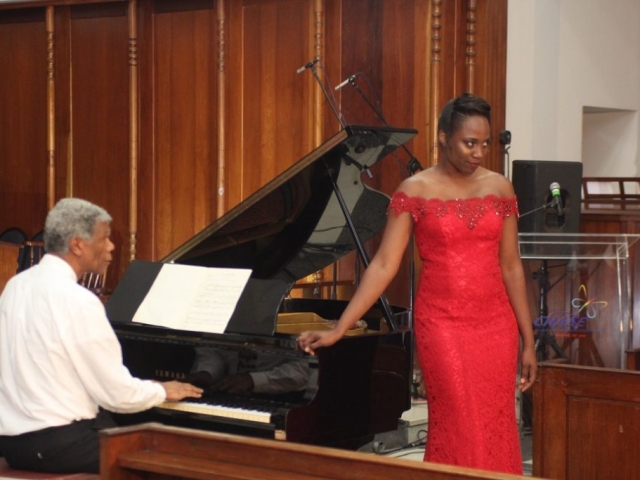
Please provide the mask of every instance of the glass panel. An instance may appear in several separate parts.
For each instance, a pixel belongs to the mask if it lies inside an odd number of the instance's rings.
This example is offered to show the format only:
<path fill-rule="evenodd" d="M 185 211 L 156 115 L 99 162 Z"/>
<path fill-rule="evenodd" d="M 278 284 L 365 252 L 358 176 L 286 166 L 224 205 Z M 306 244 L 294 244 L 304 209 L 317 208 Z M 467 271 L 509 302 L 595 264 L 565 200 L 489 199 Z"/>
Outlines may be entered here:
<path fill-rule="evenodd" d="M 633 335 L 628 261 L 630 248 L 640 239 L 640 235 L 572 234 L 542 234 L 524 233 L 520 236 L 520 249 L 527 280 L 527 286 L 536 339 L 536 349 L 539 361 L 563 358 L 574 364 L 616 368 L 623 368 L 625 350 L 633 344 Z"/>

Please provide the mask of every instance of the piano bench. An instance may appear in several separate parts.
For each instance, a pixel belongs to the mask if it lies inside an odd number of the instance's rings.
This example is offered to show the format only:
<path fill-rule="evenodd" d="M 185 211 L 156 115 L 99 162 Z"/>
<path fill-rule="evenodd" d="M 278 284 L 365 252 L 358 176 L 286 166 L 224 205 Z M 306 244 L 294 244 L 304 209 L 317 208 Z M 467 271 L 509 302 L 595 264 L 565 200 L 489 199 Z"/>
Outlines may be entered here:
<path fill-rule="evenodd" d="M 0 479 L 7 480 L 17 479 L 34 480 L 83 480 L 98 479 L 100 475 L 86 473 L 66 474 L 44 473 L 13 469 L 9 466 L 4 458 L 0 458 Z"/>

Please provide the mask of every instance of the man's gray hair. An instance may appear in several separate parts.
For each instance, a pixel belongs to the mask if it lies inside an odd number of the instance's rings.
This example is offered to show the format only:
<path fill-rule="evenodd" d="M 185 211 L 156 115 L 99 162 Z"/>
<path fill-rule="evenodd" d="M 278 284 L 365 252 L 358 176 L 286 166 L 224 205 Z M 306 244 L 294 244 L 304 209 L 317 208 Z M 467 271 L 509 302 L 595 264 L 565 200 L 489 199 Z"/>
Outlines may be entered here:
<path fill-rule="evenodd" d="M 69 243 L 73 237 L 78 237 L 88 241 L 92 238 L 96 225 L 100 222 L 110 223 L 112 219 L 106 210 L 88 201 L 77 198 L 63 198 L 50 210 L 45 221 L 44 240 L 45 251 L 54 254 L 66 254 L 69 250 Z"/>

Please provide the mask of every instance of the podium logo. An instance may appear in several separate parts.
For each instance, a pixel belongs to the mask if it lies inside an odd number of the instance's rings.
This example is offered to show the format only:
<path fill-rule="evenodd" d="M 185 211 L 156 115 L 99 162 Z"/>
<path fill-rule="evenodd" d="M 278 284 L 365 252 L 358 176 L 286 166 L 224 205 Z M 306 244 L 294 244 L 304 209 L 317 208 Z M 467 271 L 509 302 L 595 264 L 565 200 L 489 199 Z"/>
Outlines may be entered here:
<path fill-rule="evenodd" d="M 588 319 L 594 319 L 597 317 L 597 313 L 608 306 L 608 302 L 601 300 L 589 299 L 586 286 L 582 284 L 579 289 L 579 297 L 573 299 L 571 303 L 573 308 L 578 308 L 578 315 L 585 313 Z"/>
<path fill-rule="evenodd" d="M 557 336 L 580 338 L 586 337 L 588 333 L 596 332 L 598 330 L 590 326 L 588 322 L 596 320 L 600 311 L 608 306 L 608 302 L 589 297 L 586 285 L 580 285 L 578 297 L 571 299 L 571 305 L 576 311 L 569 312 L 565 311 L 555 311 L 546 316 L 542 315 L 533 322 L 534 329 L 552 329 Z"/>

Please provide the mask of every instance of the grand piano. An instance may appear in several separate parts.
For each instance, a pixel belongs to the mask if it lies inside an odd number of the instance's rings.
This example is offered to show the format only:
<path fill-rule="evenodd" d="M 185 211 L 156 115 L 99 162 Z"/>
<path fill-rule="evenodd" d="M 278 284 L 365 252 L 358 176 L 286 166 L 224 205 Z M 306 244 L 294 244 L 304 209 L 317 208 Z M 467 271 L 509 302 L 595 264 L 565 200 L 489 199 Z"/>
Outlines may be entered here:
<path fill-rule="evenodd" d="M 319 349 L 315 357 L 298 350 L 296 339 L 300 331 L 312 328 L 330 328 L 330 320 L 338 318 L 348 303 L 340 300 L 296 299 L 288 295 L 295 282 L 335 262 L 353 250 L 358 250 L 366 266 L 368 261 L 362 245 L 384 227 L 389 197 L 367 187 L 361 180 L 368 169 L 413 137 L 416 130 L 349 125 L 159 262 L 132 261 L 106 305 L 108 317 L 122 345 L 124 362 L 134 376 L 162 381 L 191 379 L 203 352 L 210 352 L 229 363 L 226 373 L 242 363 L 238 358 L 268 358 L 271 364 L 294 365 L 305 374 L 291 382 L 292 388 L 263 393 L 252 391 L 231 394 L 212 387 L 206 389 L 202 399 L 162 405 L 141 414 L 117 416 L 121 424 L 145 421 L 341 448 L 356 448 L 371 440 L 375 434 L 396 429 L 400 415 L 410 407 L 413 362 L 410 312 L 405 308 L 389 305 L 384 296 L 364 317 L 364 323 L 331 347 Z M 224 333 L 218 334 L 170 329 L 133 322 L 135 312 L 151 288 L 159 271 L 167 264 L 251 269 L 251 275 Z"/>

